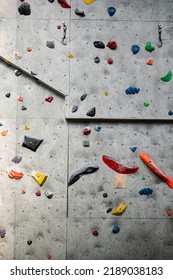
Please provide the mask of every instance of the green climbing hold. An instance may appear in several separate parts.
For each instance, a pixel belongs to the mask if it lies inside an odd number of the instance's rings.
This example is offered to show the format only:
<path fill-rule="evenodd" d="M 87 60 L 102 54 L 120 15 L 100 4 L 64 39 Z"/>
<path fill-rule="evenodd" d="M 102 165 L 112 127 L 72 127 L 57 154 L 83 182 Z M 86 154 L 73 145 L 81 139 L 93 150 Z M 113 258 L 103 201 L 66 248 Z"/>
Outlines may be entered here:
<path fill-rule="evenodd" d="M 165 82 L 169 82 L 172 78 L 172 71 L 168 71 L 168 73 L 164 76 L 160 78 L 161 80 Z"/>
<path fill-rule="evenodd" d="M 147 107 L 151 104 L 144 102 L 143 106 L 144 104 L 144 107 Z"/>
<path fill-rule="evenodd" d="M 151 52 L 155 50 L 155 47 L 150 43 L 152 42 L 147 42 L 145 46 L 145 50 L 148 50 L 146 51 Z"/>
<path fill-rule="evenodd" d="M 146 179 L 144 175 L 143 177 L 142 175 L 141 180 L 145 180 Z"/>

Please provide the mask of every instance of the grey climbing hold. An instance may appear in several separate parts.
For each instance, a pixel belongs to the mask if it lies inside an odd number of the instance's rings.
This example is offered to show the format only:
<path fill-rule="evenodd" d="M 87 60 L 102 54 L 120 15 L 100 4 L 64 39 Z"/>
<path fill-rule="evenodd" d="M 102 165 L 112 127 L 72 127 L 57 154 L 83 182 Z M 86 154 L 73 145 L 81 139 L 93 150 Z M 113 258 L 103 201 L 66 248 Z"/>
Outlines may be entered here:
<path fill-rule="evenodd" d="M 17 69 L 15 70 L 14 71 L 15 75 L 18 76 L 22 75 L 22 71 L 21 71 Z"/>
<path fill-rule="evenodd" d="M 56 48 L 55 47 L 55 42 L 53 41 L 47 41 L 46 44 L 46 46 L 52 49 Z"/>
<path fill-rule="evenodd" d="M 83 10 L 76 8 L 75 10 L 75 14 L 82 17 L 85 17 L 85 14 Z"/>
<path fill-rule="evenodd" d="M 15 155 L 12 159 L 11 162 L 12 160 L 12 162 L 17 164 L 21 162 L 22 158 L 23 157 Z"/>
<path fill-rule="evenodd" d="M 24 106 L 22 106 L 21 109 L 21 110 L 25 111 L 23 110 L 27 110 L 28 109 Z"/>
<path fill-rule="evenodd" d="M 86 147 L 90 147 L 90 141 L 88 140 L 84 140 L 83 142 L 83 146 Z"/>
<path fill-rule="evenodd" d="M 33 137 L 24 136 L 24 141 L 22 145 L 22 147 L 28 148 L 29 149 L 35 152 L 36 152 L 37 149 L 44 140 L 40 139 L 32 138 Z"/>
<path fill-rule="evenodd" d="M 99 63 L 100 62 L 100 58 L 99 57 L 95 57 L 94 60 L 95 63 Z"/>
<path fill-rule="evenodd" d="M 80 98 L 81 101 L 84 101 L 86 98 L 87 97 L 87 93 L 83 94 Z"/>
<path fill-rule="evenodd" d="M 78 105 L 73 105 L 72 108 L 72 113 L 75 113 L 78 109 Z"/>
<path fill-rule="evenodd" d="M 79 169 L 73 172 L 69 180 L 68 185 L 69 186 L 73 185 L 76 181 L 77 181 L 84 175 L 90 174 L 96 172 L 99 168 L 100 167 L 96 164 L 91 162 L 88 162 L 86 163 Z"/>
<path fill-rule="evenodd" d="M 0 237 L 3 238 L 4 238 L 6 234 L 6 230 L 4 229 L 0 229 Z"/>
<path fill-rule="evenodd" d="M 31 75 L 36 76 L 38 74 L 33 72 L 33 71 L 31 71 Z"/>
<path fill-rule="evenodd" d="M 8 93 L 4 95 L 8 98 L 10 98 L 11 94 L 12 93 Z"/>
<path fill-rule="evenodd" d="M 45 190 L 44 193 L 47 198 L 50 199 L 52 198 L 54 194 L 51 192 L 47 190 Z"/>
<path fill-rule="evenodd" d="M 94 43 L 93 43 L 96 48 L 104 49 L 105 48 L 105 44 L 101 41 L 94 41 Z"/>
<path fill-rule="evenodd" d="M 96 113 L 96 108 L 94 107 L 90 109 L 86 114 L 87 116 L 94 117 Z"/>
<path fill-rule="evenodd" d="M 31 13 L 30 4 L 26 2 L 22 3 L 18 8 L 18 12 L 22 15 L 30 15 Z"/>

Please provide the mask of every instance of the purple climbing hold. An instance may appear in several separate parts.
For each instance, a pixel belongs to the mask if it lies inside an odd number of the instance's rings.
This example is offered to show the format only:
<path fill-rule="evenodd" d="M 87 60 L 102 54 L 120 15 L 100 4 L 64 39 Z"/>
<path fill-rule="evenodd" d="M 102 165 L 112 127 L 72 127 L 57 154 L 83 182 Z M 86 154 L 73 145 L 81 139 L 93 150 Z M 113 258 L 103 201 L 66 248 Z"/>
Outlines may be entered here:
<path fill-rule="evenodd" d="M 94 43 L 93 43 L 96 48 L 104 49 L 105 48 L 105 44 L 101 41 L 94 41 Z"/>
<path fill-rule="evenodd" d="M 86 115 L 90 117 L 94 117 L 96 113 L 96 108 L 94 107 L 90 109 L 86 114 Z"/>
<path fill-rule="evenodd" d="M 29 149 L 35 152 L 36 152 L 37 149 L 44 140 L 40 139 L 32 138 L 33 137 L 24 136 L 24 141 L 22 145 L 22 147 L 28 148 Z"/>
<path fill-rule="evenodd" d="M 132 45 L 131 49 L 134 55 L 138 53 L 140 51 L 140 47 L 137 45 Z"/>
<path fill-rule="evenodd" d="M 0 237 L 3 238 L 4 238 L 6 234 L 6 230 L 4 229 L 0 229 Z"/>
<path fill-rule="evenodd" d="M 15 155 L 12 159 L 11 162 L 12 160 L 12 162 L 17 164 L 21 162 L 22 158 L 23 157 Z"/>

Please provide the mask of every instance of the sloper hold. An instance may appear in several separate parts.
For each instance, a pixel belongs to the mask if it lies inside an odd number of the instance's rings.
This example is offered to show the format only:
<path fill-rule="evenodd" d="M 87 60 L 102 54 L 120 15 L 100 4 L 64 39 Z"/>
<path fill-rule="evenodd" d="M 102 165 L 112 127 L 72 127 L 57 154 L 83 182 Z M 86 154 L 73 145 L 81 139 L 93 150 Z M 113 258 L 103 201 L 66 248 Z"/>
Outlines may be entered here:
<path fill-rule="evenodd" d="M 43 185 L 47 178 L 47 176 L 46 175 L 42 173 L 38 173 L 38 172 L 34 170 L 31 172 L 31 176 L 35 179 L 37 183 L 41 186 Z"/>
<path fill-rule="evenodd" d="M 112 158 L 105 155 L 103 155 L 102 158 L 103 162 L 109 167 L 118 173 L 123 174 L 129 174 L 137 172 L 137 171 L 139 168 L 137 166 L 129 167 L 122 164 L 118 162 L 117 162 Z"/>
<path fill-rule="evenodd" d="M 83 10 L 76 8 L 75 10 L 75 14 L 82 17 L 86 17 L 85 16 L 84 10 Z"/>
<path fill-rule="evenodd" d="M 108 14 L 112 17 L 115 13 L 116 11 L 116 8 L 112 6 L 110 8 L 109 6 L 107 10 Z"/>
<path fill-rule="evenodd" d="M 93 43 L 96 48 L 104 49 L 105 48 L 105 44 L 101 41 L 94 41 L 94 43 Z"/>
<path fill-rule="evenodd" d="M 86 114 L 87 116 L 94 117 L 96 113 L 96 108 L 94 107 L 90 109 Z"/>
<path fill-rule="evenodd" d="M 111 213 L 113 215 L 118 215 L 118 216 L 123 214 L 126 209 L 128 205 L 127 203 L 120 203 L 117 208 L 113 209 Z"/>
<path fill-rule="evenodd" d="M 37 149 L 44 140 L 30 137 L 26 136 L 24 136 L 24 141 L 22 145 L 22 147 L 28 148 L 29 149 L 35 152 L 36 152 Z"/>
<path fill-rule="evenodd" d="M 87 4 L 90 4 L 96 1 L 97 0 L 85 0 L 83 1 Z"/>
<path fill-rule="evenodd" d="M 168 73 L 164 76 L 160 78 L 161 80 L 165 82 L 169 82 L 172 78 L 172 71 L 168 71 Z"/>
<path fill-rule="evenodd" d="M 66 0 L 58 0 L 58 2 L 61 6 L 63 8 L 71 8 L 71 7 L 67 2 Z"/>
<path fill-rule="evenodd" d="M 100 167 L 96 164 L 91 162 L 88 162 L 84 163 L 82 167 L 79 169 L 73 172 L 69 180 L 68 185 L 69 186 L 73 185 L 76 181 L 77 181 L 84 175 L 90 174 L 96 172 L 99 168 Z"/>

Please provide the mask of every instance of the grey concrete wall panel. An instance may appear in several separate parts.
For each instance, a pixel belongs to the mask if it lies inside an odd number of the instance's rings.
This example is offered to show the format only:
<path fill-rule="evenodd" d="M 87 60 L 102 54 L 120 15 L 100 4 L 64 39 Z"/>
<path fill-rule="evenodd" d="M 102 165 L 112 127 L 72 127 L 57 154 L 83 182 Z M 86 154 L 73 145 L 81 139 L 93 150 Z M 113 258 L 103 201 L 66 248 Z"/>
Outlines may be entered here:
<path fill-rule="evenodd" d="M 10 1 L 12 0 L 7 0 L 5 1 L 1 1 L 0 17 L 1 19 L 6 18 L 15 19 L 17 16 L 17 3 L 20 2 L 16 0 Z"/>
<path fill-rule="evenodd" d="M 166 211 L 170 208 L 173 202 L 173 193 L 171 189 L 153 173 L 144 164 L 139 157 L 139 153 L 145 151 L 151 156 L 160 169 L 161 169 L 171 177 L 173 175 L 171 151 L 173 147 L 172 144 L 172 125 L 152 125 L 142 124 L 144 125 L 110 124 L 102 123 L 102 130 L 98 132 L 94 130 L 95 123 L 91 125 L 91 134 L 87 136 L 83 135 L 82 129 L 88 124 L 70 124 L 69 167 L 69 177 L 77 169 L 82 166 L 85 161 L 91 161 L 97 163 L 100 168 L 97 172 L 89 175 L 85 175 L 74 184 L 68 188 L 69 198 L 69 217 L 74 218 L 106 218 L 115 219 L 111 213 L 107 213 L 107 208 L 116 208 L 122 202 L 126 202 L 128 206 L 127 210 L 123 213 L 122 218 L 158 218 L 167 217 Z M 140 168 L 136 173 L 127 175 L 127 188 L 123 190 L 121 189 L 114 189 L 114 178 L 115 172 L 103 163 L 102 158 L 103 154 L 113 158 L 117 161 L 128 166 L 132 166 L 136 165 Z M 149 187 L 153 189 L 153 194 L 150 196 L 142 196 L 138 193 L 142 188 Z M 86 148 L 81 145 L 85 139 L 90 140 L 90 148 Z M 137 150 L 134 154 L 130 149 L 131 146 L 137 146 Z M 107 198 L 102 197 L 104 193 L 108 194 Z M 141 180 L 141 176 L 145 176 L 145 181 Z"/>
<path fill-rule="evenodd" d="M 173 239 L 172 228 L 173 227 L 172 220 L 156 219 L 116 219 L 112 220 L 108 219 L 100 219 L 80 219 L 70 220 L 68 226 L 68 250 L 68 259 L 81 259 L 79 260 L 102 259 L 123 260 L 125 255 L 127 259 L 146 259 L 148 260 L 153 259 L 172 259 L 173 252 L 172 243 Z M 111 231 L 114 225 L 120 225 L 120 232 L 114 235 Z M 96 230 L 100 233 L 97 237 L 92 235 L 92 230 Z M 169 232 L 169 239 L 168 241 L 167 234 Z"/>

